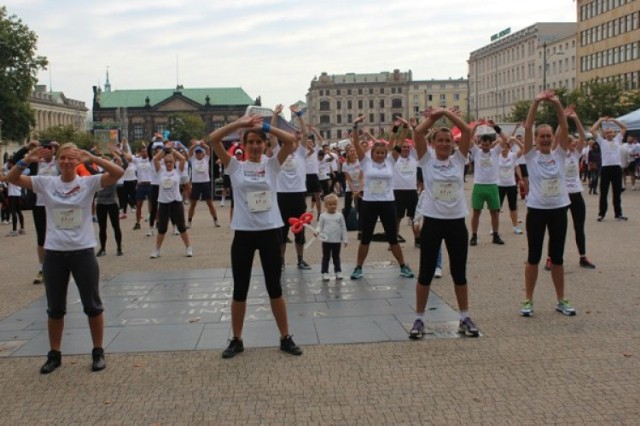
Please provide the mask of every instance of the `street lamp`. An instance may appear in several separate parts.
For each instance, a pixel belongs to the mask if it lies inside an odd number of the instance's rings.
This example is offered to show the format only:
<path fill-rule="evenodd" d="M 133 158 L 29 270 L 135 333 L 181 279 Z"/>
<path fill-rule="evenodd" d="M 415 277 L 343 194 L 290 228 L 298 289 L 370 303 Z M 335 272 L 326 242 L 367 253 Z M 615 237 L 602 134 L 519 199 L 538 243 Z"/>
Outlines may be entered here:
<path fill-rule="evenodd" d="M 545 41 L 543 44 L 543 90 L 547 90 L 546 76 L 547 74 L 548 59 L 556 55 L 564 55 L 564 51 L 557 51 L 552 54 L 548 56 L 547 55 L 547 51 L 546 49 L 547 45 Z"/>

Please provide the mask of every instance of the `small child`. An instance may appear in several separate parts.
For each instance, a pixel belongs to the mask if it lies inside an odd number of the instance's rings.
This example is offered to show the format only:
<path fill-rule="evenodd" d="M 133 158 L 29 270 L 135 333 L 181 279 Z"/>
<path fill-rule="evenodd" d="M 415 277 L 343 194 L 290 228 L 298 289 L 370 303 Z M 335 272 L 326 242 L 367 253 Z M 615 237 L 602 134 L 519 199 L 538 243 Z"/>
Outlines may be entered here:
<path fill-rule="evenodd" d="M 326 235 L 327 239 L 322 242 L 322 253 L 323 253 L 321 266 L 322 280 L 329 281 L 329 260 L 331 255 L 333 261 L 336 281 L 342 279 L 340 255 L 341 247 L 341 242 L 347 247 L 347 230 L 345 220 L 342 213 L 337 212 L 338 202 L 338 197 L 334 194 L 329 194 L 323 198 L 326 212 L 321 214 L 314 234 L 316 237 L 321 233 Z"/>

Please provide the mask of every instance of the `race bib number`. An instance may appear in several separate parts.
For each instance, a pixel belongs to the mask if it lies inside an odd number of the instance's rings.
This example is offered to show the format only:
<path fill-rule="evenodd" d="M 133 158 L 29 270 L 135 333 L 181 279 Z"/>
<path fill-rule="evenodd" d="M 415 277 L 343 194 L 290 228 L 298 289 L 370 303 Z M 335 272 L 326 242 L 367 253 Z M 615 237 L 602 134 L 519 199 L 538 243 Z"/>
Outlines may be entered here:
<path fill-rule="evenodd" d="M 195 168 L 196 172 L 200 173 L 204 173 L 205 171 L 205 166 L 202 164 L 197 164 Z"/>
<path fill-rule="evenodd" d="M 572 178 L 578 176 L 578 168 L 576 164 L 574 163 L 568 163 L 570 164 L 566 164 L 565 170 L 565 174 L 567 178 L 568 177 Z"/>
<path fill-rule="evenodd" d="M 387 189 L 387 182 L 383 180 L 373 180 L 371 183 L 371 192 L 374 194 L 382 194 L 386 193 Z"/>
<path fill-rule="evenodd" d="M 82 224 L 83 214 L 82 209 L 72 208 L 55 208 L 54 211 L 54 222 L 57 229 L 75 229 L 80 228 Z"/>
<path fill-rule="evenodd" d="M 491 158 L 481 158 L 480 160 L 480 164 L 481 168 L 485 169 L 489 169 L 493 167 L 493 162 Z"/>
<path fill-rule="evenodd" d="M 561 179 L 542 179 L 542 197 L 557 197 L 561 195 Z"/>
<path fill-rule="evenodd" d="M 162 181 L 162 185 L 164 189 L 169 189 L 173 188 L 174 183 L 172 179 L 165 179 Z"/>
<path fill-rule="evenodd" d="M 254 212 L 267 211 L 272 208 L 272 202 L 271 191 L 260 191 L 258 192 L 248 192 L 247 197 L 249 211 Z"/>
<path fill-rule="evenodd" d="M 501 167 L 499 171 L 499 175 L 501 180 L 505 181 L 510 179 L 513 175 L 514 172 L 513 172 L 512 168 L 508 167 Z"/>
<path fill-rule="evenodd" d="M 284 171 L 291 172 L 295 171 L 297 166 L 295 159 L 291 158 L 287 158 L 287 160 L 283 163 L 281 167 Z"/>
<path fill-rule="evenodd" d="M 451 202 L 455 201 L 458 197 L 459 187 L 457 182 L 435 181 L 432 186 L 432 192 L 435 199 L 441 201 Z"/>
<path fill-rule="evenodd" d="M 401 162 L 403 163 L 399 163 L 399 170 L 402 175 L 409 176 L 413 175 L 413 171 L 414 171 L 409 162 Z"/>
<path fill-rule="evenodd" d="M 143 170 L 148 169 L 150 168 L 150 164 L 147 162 L 141 162 L 136 166 Z"/>

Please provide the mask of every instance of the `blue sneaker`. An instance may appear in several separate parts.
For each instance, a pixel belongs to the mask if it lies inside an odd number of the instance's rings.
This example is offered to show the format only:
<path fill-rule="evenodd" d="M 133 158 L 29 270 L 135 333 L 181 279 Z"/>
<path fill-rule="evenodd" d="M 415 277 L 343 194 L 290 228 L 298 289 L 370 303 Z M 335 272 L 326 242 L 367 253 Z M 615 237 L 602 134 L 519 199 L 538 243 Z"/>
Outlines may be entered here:
<path fill-rule="evenodd" d="M 471 318 L 468 317 L 463 320 L 461 320 L 459 324 L 459 328 L 458 332 L 459 334 L 468 335 L 472 337 L 479 337 L 479 331 L 476 325 Z"/>
<path fill-rule="evenodd" d="M 362 278 L 364 276 L 363 271 L 361 267 L 357 266 L 352 273 L 350 278 L 353 280 L 357 280 Z"/>
<path fill-rule="evenodd" d="M 400 275 L 406 278 L 413 278 L 414 276 L 414 274 L 410 268 L 406 265 L 400 268 Z"/>
<path fill-rule="evenodd" d="M 409 338 L 414 339 L 418 339 L 423 337 L 424 333 L 424 324 L 422 320 L 417 318 L 414 322 L 413 326 L 409 333 Z"/>

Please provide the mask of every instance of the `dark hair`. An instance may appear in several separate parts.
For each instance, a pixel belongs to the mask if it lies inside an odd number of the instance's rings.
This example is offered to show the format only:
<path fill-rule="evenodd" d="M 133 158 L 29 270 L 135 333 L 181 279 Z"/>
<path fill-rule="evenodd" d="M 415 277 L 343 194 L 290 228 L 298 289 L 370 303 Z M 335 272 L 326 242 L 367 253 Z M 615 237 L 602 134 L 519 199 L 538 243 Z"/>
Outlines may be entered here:
<path fill-rule="evenodd" d="M 245 145 L 249 134 L 253 133 L 257 135 L 262 141 L 266 141 L 267 137 L 266 133 L 261 130 L 253 129 L 252 129 L 245 131 L 242 135 L 242 143 Z"/>

